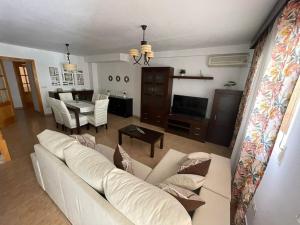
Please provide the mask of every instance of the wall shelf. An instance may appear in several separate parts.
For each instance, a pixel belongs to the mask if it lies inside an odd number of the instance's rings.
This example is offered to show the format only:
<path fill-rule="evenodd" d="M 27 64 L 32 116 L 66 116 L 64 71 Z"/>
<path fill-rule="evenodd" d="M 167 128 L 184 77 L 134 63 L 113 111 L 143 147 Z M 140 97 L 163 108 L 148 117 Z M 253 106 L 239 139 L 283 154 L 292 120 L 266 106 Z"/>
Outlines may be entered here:
<path fill-rule="evenodd" d="M 205 76 L 172 76 L 173 79 L 196 79 L 209 80 L 213 80 L 214 78 L 215 77 Z"/>

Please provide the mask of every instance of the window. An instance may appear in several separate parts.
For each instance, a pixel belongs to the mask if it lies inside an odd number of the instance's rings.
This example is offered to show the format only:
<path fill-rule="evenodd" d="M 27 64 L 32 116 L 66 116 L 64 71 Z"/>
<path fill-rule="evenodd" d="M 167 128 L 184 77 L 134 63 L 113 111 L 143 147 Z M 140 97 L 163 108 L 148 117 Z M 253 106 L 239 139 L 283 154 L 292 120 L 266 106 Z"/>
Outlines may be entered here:
<path fill-rule="evenodd" d="M 25 65 L 21 65 L 23 66 L 19 66 L 19 73 L 20 71 L 19 76 L 20 74 L 22 84 L 23 90 L 25 93 L 31 92 L 31 88 L 30 86 L 28 74 L 27 69 Z"/>

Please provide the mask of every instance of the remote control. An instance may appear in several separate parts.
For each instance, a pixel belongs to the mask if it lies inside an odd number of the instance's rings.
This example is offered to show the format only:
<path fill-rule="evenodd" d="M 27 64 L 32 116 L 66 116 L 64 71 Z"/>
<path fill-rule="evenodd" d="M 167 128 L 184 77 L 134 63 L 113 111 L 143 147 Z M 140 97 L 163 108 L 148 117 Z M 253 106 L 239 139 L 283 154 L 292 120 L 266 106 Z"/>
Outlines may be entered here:
<path fill-rule="evenodd" d="M 143 134 L 145 134 L 145 132 L 141 129 L 137 127 L 136 126 L 137 131 L 138 131 Z"/>

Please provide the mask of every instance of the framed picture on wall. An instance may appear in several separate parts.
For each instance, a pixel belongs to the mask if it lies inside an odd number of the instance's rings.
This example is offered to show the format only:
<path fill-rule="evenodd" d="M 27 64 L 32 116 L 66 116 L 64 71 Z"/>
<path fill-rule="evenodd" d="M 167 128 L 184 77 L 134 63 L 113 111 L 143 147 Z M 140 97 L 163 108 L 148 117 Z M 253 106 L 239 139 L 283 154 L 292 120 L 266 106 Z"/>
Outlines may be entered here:
<path fill-rule="evenodd" d="M 57 67 L 49 67 L 49 71 L 50 75 L 51 83 L 52 86 L 60 86 L 60 81 L 59 72 Z"/>
<path fill-rule="evenodd" d="M 75 85 L 74 77 L 74 73 L 72 72 L 63 70 L 63 75 L 62 73 L 63 79 L 63 85 L 66 86 L 71 86 Z"/>
<path fill-rule="evenodd" d="M 82 70 L 78 70 L 76 73 L 77 86 L 78 85 L 84 85 L 84 75 Z"/>

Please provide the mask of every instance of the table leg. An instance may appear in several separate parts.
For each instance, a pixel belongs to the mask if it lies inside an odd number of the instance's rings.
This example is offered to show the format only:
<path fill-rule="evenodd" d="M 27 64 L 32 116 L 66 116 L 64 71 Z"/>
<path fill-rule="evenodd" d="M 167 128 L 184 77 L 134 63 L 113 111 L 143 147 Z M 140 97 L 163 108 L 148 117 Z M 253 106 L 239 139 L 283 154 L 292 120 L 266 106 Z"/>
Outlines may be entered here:
<path fill-rule="evenodd" d="M 119 145 L 122 145 L 122 134 L 119 130 Z"/>
<path fill-rule="evenodd" d="M 79 112 L 80 111 L 76 110 L 74 111 L 76 120 L 77 132 L 79 135 L 81 132 L 80 125 L 79 116 Z"/>
<path fill-rule="evenodd" d="M 160 142 L 160 149 L 163 149 L 164 141 L 164 135 L 162 135 Z"/>
<path fill-rule="evenodd" d="M 154 143 L 152 143 L 151 146 L 151 158 L 155 157 L 154 156 Z"/>

